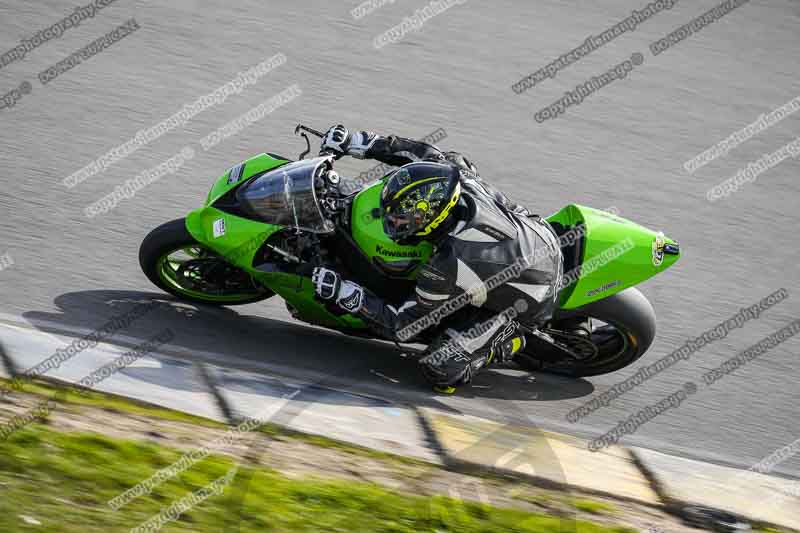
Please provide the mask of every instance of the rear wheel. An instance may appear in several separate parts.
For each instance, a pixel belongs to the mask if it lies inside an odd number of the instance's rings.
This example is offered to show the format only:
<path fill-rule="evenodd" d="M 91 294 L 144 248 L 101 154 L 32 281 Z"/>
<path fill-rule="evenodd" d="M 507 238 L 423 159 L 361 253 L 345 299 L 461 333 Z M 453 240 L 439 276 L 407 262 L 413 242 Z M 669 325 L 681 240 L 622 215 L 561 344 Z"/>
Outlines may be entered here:
<path fill-rule="evenodd" d="M 147 235 L 140 246 L 139 257 L 140 266 L 149 280 L 163 290 L 183 299 L 215 305 L 236 305 L 252 303 L 266 299 L 274 295 L 272 291 L 258 283 L 251 275 L 227 262 L 224 258 L 196 241 L 186 228 L 185 219 L 177 219 L 160 226 Z"/>
<path fill-rule="evenodd" d="M 514 361 L 521 367 L 527 370 L 559 374 L 575 377 L 583 377 L 609 373 L 630 365 L 644 354 L 650 346 L 655 336 L 656 327 L 655 312 L 646 297 L 636 288 L 630 288 L 616 294 L 574 310 L 562 312 L 556 319 L 591 317 L 591 334 L 585 339 L 576 338 L 565 342 L 580 358 L 565 357 L 563 352 L 538 340 L 531 338 L 525 350 L 515 356 Z"/>

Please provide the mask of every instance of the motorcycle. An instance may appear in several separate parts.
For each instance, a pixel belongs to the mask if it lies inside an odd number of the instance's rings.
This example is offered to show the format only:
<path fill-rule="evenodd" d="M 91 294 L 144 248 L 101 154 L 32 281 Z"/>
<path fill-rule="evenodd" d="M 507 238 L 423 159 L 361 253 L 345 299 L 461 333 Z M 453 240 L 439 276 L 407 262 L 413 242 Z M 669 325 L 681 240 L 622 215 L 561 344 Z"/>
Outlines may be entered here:
<path fill-rule="evenodd" d="M 358 317 L 337 312 L 316 299 L 310 275 L 316 266 L 328 265 L 395 305 L 404 302 L 414 292 L 416 271 L 435 251 L 429 242 L 403 246 L 391 240 L 383 230 L 379 193 L 391 173 L 346 195 L 334 166 L 337 155 L 323 152 L 318 157 L 306 158 L 311 149 L 308 133 L 322 138 L 323 133 L 299 124 L 294 132 L 305 139 L 306 149 L 296 160 L 270 153 L 259 154 L 231 168 L 214 183 L 203 206 L 184 217 L 162 224 L 147 235 L 140 246 L 139 259 L 142 270 L 153 284 L 183 300 L 215 305 L 250 304 L 279 295 L 295 319 L 355 336 L 375 338 L 376 334 Z M 635 286 L 673 265 L 680 258 L 679 244 L 663 235 L 606 211 L 571 204 L 546 218 L 558 236 L 564 259 L 564 282 L 560 285 L 558 308 L 551 321 L 538 328 L 526 328 L 527 346 L 513 358 L 524 369 L 581 377 L 613 372 L 633 363 L 645 353 L 655 337 L 656 321 L 652 305 Z M 420 333 L 414 342 L 432 343 L 435 327 Z M 589 326 L 582 336 L 568 326 L 577 321 Z"/>

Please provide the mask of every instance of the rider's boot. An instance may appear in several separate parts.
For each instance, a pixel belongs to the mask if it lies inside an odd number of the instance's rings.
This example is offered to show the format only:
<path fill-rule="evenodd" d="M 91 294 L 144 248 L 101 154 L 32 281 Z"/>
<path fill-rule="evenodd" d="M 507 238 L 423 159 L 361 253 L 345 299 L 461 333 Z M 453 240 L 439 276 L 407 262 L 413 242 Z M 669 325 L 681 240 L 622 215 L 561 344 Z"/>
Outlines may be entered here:
<path fill-rule="evenodd" d="M 523 329 L 518 322 L 512 320 L 494 334 L 484 346 L 470 353 L 463 346 L 465 339 L 459 333 L 448 330 L 448 340 L 441 344 L 428 355 L 420 360 L 425 377 L 433 386 L 434 391 L 444 394 L 452 394 L 456 392 L 456 387 L 471 382 L 473 376 L 486 367 L 493 364 L 497 365 L 506 363 L 512 360 L 515 354 L 524 349 L 526 342 Z M 445 346 L 451 347 L 446 351 Z"/>

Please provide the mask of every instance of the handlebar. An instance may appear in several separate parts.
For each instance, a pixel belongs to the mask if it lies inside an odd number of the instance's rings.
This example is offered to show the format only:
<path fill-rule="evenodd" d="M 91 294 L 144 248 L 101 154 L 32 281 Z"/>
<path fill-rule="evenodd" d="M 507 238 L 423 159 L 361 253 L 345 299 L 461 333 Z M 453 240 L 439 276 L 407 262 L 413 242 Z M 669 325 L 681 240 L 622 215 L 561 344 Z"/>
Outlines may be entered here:
<path fill-rule="evenodd" d="M 320 138 L 324 138 L 325 133 L 303 125 L 302 124 L 298 124 L 295 129 L 294 133 L 304 138 L 307 144 L 307 149 L 298 156 L 301 161 L 305 156 L 309 154 L 311 150 L 311 146 L 310 141 L 306 132 L 310 133 Z M 335 159 L 339 159 L 342 155 L 331 151 L 329 152 L 324 152 L 330 154 L 328 155 L 333 155 Z"/>
<path fill-rule="evenodd" d="M 298 124 L 295 129 L 294 133 L 298 135 L 300 131 L 304 131 L 312 134 L 320 138 L 324 137 L 325 133 L 303 125 L 302 124 Z"/>

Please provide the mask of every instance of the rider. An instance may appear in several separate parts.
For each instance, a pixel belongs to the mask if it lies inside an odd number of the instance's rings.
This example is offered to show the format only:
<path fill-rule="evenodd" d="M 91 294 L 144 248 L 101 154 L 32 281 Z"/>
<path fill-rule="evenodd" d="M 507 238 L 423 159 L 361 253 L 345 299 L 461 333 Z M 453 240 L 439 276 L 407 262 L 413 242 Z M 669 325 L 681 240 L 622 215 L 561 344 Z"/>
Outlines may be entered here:
<path fill-rule="evenodd" d="M 414 298 L 397 308 L 387 304 L 370 291 L 324 267 L 314 269 L 313 280 L 317 296 L 363 319 L 384 337 L 405 342 L 441 319 L 437 337 L 420 361 L 425 376 L 440 392 L 453 392 L 455 386 L 469 382 L 477 371 L 494 362 L 505 362 L 526 345 L 522 324 L 533 329 L 550 319 L 555 308 L 563 261 L 557 238 L 549 223 L 516 204 L 480 178 L 474 165 L 458 152 L 442 152 L 431 144 L 395 136 L 383 137 L 368 131 L 350 132 L 341 124 L 328 130 L 323 139 L 322 152 L 377 160 L 400 168 L 391 173 L 381 192 L 381 210 L 385 232 L 398 244 L 414 244 L 424 240 L 434 244 L 434 253 L 418 272 Z"/>

